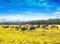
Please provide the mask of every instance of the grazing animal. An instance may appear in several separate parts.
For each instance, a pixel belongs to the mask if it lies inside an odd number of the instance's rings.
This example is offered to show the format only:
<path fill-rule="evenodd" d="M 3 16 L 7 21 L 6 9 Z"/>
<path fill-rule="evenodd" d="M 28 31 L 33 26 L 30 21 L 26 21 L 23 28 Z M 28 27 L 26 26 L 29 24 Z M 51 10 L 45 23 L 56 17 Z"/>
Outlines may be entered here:
<path fill-rule="evenodd" d="M 24 31 L 28 29 L 26 26 L 22 26 L 24 27 L 21 27 L 21 31 Z"/>
<path fill-rule="evenodd" d="M 36 27 L 39 28 L 41 26 L 39 25 Z"/>
<path fill-rule="evenodd" d="M 54 25 L 53 25 L 49 28 L 54 28 L 58 29 L 58 26 Z"/>
<path fill-rule="evenodd" d="M 14 28 L 14 25 L 12 25 L 11 28 Z"/>
<path fill-rule="evenodd" d="M 48 29 L 48 26 L 46 26 L 45 29 Z"/>
<path fill-rule="evenodd" d="M 41 28 L 46 29 L 48 29 L 49 26 L 47 25 L 42 25 Z"/>
<path fill-rule="evenodd" d="M 45 28 L 45 25 L 42 25 L 41 28 Z"/>
<path fill-rule="evenodd" d="M 24 25 L 27 27 L 29 27 L 29 24 Z"/>
<path fill-rule="evenodd" d="M 20 29 L 22 25 L 19 25 L 19 27 Z"/>
<path fill-rule="evenodd" d="M 9 28 L 9 26 L 7 25 L 5 25 L 1 27 L 5 28 Z"/>
<path fill-rule="evenodd" d="M 15 29 L 18 30 L 19 30 L 19 26 L 16 26 Z"/>
<path fill-rule="evenodd" d="M 35 30 L 36 27 L 32 25 L 33 26 L 30 26 L 29 30 L 33 31 L 31 30 Z"/>

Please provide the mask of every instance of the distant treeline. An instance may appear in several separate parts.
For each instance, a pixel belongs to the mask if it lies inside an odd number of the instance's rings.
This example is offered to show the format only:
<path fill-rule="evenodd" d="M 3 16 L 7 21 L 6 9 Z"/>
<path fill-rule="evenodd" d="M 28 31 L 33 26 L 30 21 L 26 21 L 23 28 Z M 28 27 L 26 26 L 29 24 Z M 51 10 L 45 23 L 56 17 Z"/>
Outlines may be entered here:
<path fill-rule="evenodd" d="M 17 22 L 0 22 L 0 25 L 19 25 L 21 23 Z"/>
<path fill-rule="evenodd" d="M 60 24 L 60 19 L 50 19 L 46 20 L 38 20 L 30 21 L 22 23 L 23 24 L 28 24 L 26 23 L 33 24 Z"/>
<path fill-rule="evenodd" d="M 42 24 L 60 24 L 60 19 L 49 19 L 47 20 L 37 20 L 24 22 L 0 22 L 0 24 L 5 24 L 10 25 L 14 24 L 12 25 L 24 24 L 39 24 L 37 25 Z"/>

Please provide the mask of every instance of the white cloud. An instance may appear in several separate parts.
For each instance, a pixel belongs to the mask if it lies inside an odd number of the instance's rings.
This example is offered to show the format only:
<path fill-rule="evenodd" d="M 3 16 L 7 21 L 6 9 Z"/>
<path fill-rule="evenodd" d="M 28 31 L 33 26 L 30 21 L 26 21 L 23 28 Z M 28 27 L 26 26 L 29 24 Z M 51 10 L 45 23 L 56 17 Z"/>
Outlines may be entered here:
<path fill-rule="evenodd" d="M 16 20 L 21 21 L 27 21 L 36 20 L 40 20 L 44 19 L 45 20 L 51 18 L 56 18 L 54 17 L 39 17 L 41 16 L 37 17 L 30 17 L 18 16 L 6 16 L 8 17 L 0 18 L 0 21 L 1 23 L 3 20 L 9 21 L 18 21 Z M 2 21 L 1 19 L 3 19 Z"/>
<path fill-rule="evenodd" d="M 4 21 L 2 20 L 6 21 L 4 20 L 9 21 L 18 21 L 16 20 L 23 21 L 29 21 L 34 20 L 45 19 L 49 19 L 38 15 L 37 17 L 36 15 L 34 16 L 35 15 L 27 16 L 18 14 L 16 15 L 12 15 L 4 16 L 0 16 L 0 22 Z"/>
<path fill-rule="evenodd" d="M 52 13 L 52 18 L 60 18 L 60 11 L 55 11 L 57 12 Z"/>
<path fill-rule="evenodd" d="M 30 12 L 26 13 L 23 13 L 28 15 L 19 14 L 13 15 L 1 16 L 0 17 L 0 22 L 5 21 L 5 20 L 8 21 L 27 21 L 36 20 L 40 20 L 44 19 L 45 20 L 53 18 L 57 18 L 56 17 L 55 15 L 51 16 L 46 16 L 45 14 L 37 13 Z M 60 12 L 55 12 L 52 14 L 58 14 Z M 31 14 L 31 15 L 30 16 L 30 14 Z"/>
<path fill-rule="evenodd" d="M 56 11 L 58 12 L 54 12 L 53 15 L 60 16 L 60 11 Z"/>

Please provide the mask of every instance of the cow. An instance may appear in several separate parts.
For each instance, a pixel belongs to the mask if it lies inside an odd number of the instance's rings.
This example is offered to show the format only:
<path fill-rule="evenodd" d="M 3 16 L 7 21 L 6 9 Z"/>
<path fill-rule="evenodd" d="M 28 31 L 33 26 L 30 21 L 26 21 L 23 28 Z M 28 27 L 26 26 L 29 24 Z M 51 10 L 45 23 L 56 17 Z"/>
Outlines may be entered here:
<path fill-rule="evenodd" d="M 42 25 L 41 28 L 46 29 L 50 28 L 49 27 L 48 25 Z"/>
<path fill-rule="evenodd" d="M 9 28 L 9 25 L 4 25 L 1 27 L 5 28 Z"/>
<path fill-rule="evenodd" d="M 26 31 L 28 28 L 26 26 L 22 26 L 24 27 L 21 27 L 21 31 Z"/>
<path fill-rule="evenodd" d="M 9 26 L 12 28 L 14 28 L 14 25 Z"/>
<path fill-rule="evenodd" d="M 24 25 L 27 27 L 29 27 L 29 24 Z"/>
<path fill-rule="evenodd" d="M 18 30 L 21 28 L 18 26 L 16 26 L 15 29 Z"/>
<path fill-rule="evenodd" d="M 19 25 L 19 27 L 20 29 L 22 25 Z"/>
<path fill-rule="evenodd" d="M 36 27 L 32 25 L 31 25 L 29 29 L 30 32 L 31 29 L 31 31 L 36 29 Z"/>
<path fill-rule="evenodd" d="M 37 28 L 41 27 L 39 26 L 41 25 L 37 25 Z"/>
<path fill-rule="evenodd" d="M 53 28 L 58 29 L 58 26 L 54 25 L 53 25 L 49 28 Z"/>

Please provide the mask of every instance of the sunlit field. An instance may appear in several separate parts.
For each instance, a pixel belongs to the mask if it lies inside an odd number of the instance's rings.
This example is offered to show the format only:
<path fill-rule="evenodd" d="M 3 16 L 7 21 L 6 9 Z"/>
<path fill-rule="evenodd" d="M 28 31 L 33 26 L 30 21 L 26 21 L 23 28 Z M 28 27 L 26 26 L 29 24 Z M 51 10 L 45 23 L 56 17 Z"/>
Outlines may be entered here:
<path fill-rule="evenodd" d="M 26 30 L 25 32 L 21 32 L 20 28 L 19 30 L 17 30 L 14 28 L 5 28 L 7 29 L 2 28 L 2 25 L 0 25 L 0 44 L 60 44 L 60 25 L 58 25 L 59 29 L 53 29 L 55 28 L 51 29 L 49 26 L 49 29 L 36 28 L 36 30 L 34 31 L 30 31 Z"/>

